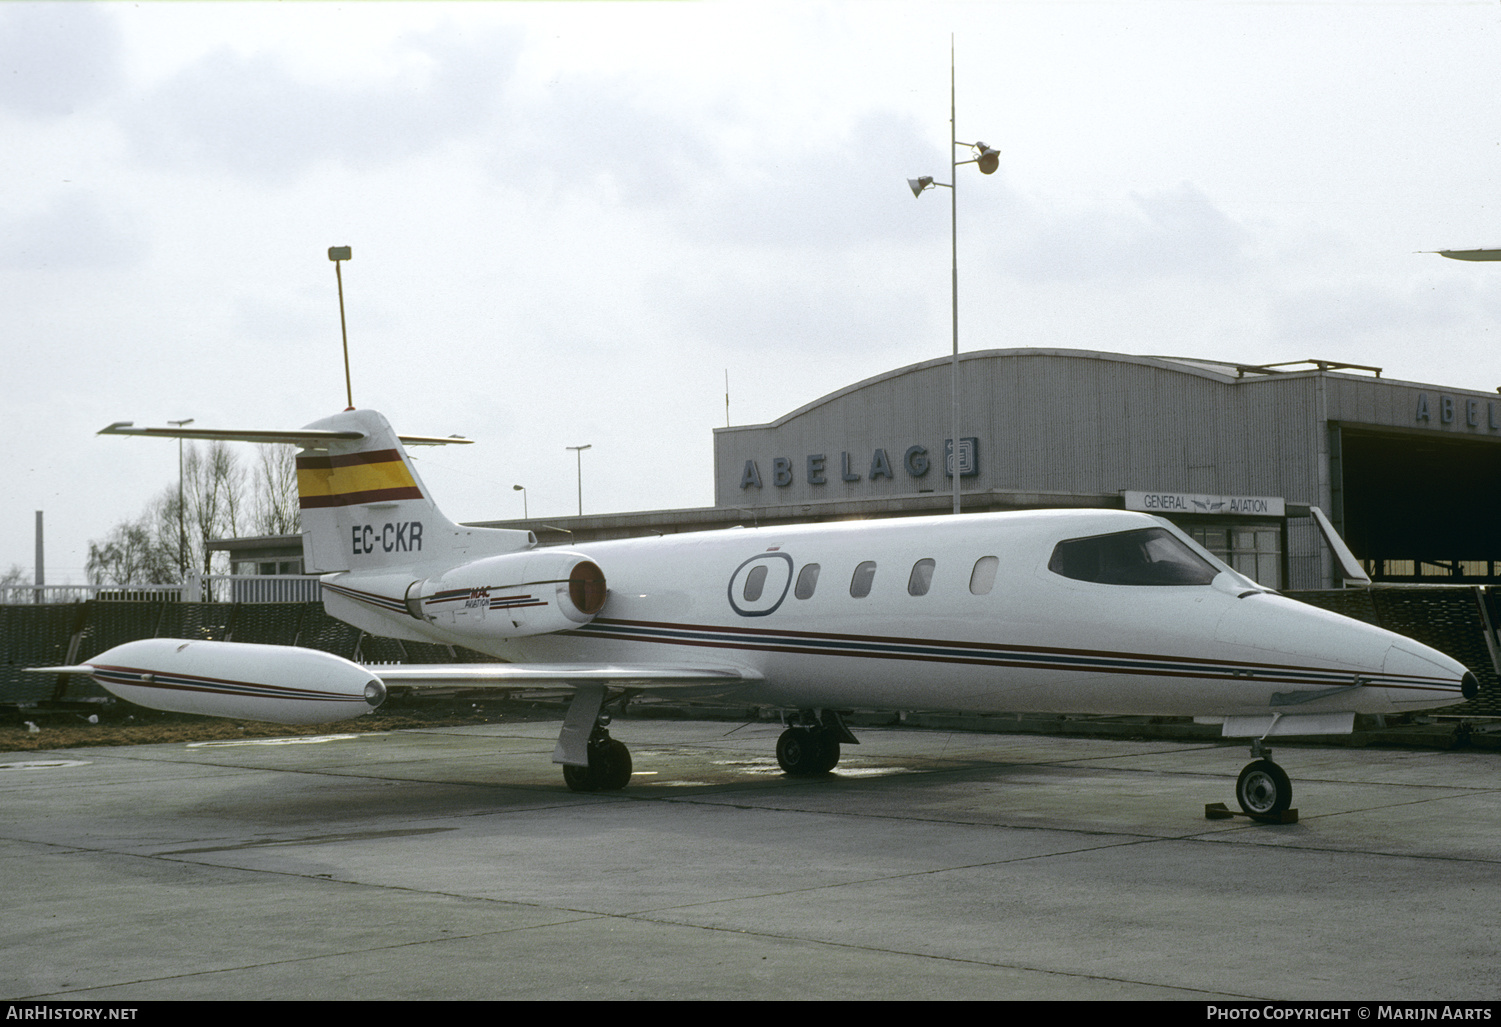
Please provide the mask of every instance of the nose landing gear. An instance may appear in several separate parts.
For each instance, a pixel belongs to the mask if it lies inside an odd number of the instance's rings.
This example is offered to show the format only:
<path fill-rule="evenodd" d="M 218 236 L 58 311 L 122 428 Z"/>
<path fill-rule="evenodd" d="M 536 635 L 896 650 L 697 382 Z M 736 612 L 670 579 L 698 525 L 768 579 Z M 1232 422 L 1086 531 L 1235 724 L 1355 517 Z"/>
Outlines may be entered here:
<path fill-rule="evenodd" d="M 1237 781 L 1236 792 L 1237 799 L 1243 811 L 1251 816 L 1277 816 L 1290 807 L 1292 793 L 1290 780 L 1280 766 L 1268 759 L 1261 759 L 1248 764 L 1241 772 Z"/>
<path fill-rule="evenodd" d="M 1298 818 L 1297 810 L 1291 809 L 1292 789 L 1289 777 L 1281 767 L 1271 760 L 1272 750 L 1262 745 L 1262 740 L 1258 738 L 1251 742 L 1252 762 L 1241 771 L 1236 784 L 1236 796 L 1243 814 L 1253 819 L 1269 822 L 1294 823 Z M 1236 815 L 1222 803 L 1206 804 L 1205 813 L 1208 819 L 1225 819 Z"/>

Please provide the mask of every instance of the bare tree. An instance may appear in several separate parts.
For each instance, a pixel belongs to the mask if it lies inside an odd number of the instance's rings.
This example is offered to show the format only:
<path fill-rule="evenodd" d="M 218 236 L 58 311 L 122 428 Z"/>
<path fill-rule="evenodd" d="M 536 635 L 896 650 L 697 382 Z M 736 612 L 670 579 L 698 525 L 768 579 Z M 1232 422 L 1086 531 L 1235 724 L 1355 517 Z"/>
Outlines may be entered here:
<path fill-rule="evenodd" d="M 183 456 L 181 489 L 176 481 L 164 487 L 139 518 L 117 524 L 103 540 L 91 541 L 87 570 L 91 582 L 98 584 L 180 583 L 195 568 L 206 574 L 215 572 L 215 554 L 207 548 L 208 541 L 238 533 L 245 501 L 245 473 L 234 451 L 222 442 L 214 442 L 201 452 L 196 445 L 187 449 Z M 218 553 L 221 572 L 227 558 Z"/>
<path fill-rule="evenodd" d="M 300 533 L 299 498 L 296 471 L 296 448 L 291 446 L 263 446 L 258 447 L 258 458 L 254 471 L 253 495 L 250 528 L 256 535 L 290 535 Z"/>
<path fill-rule="evenodd" d="M 244 472 L 235 453 L 223 442 L 212 442 L 203 454 L 194 446 L 185 458 L 183 487 L 186 519 L 193 532 L 190 542 L 204 574 L 212 573 L 213 554 L 206 546 L 211 539 L 233 536 L 239 532 L 240 509 L 244 502 Z"/>
<path fill-rule="evenodd" d="M 25 568 L 18 564 L 13 564 L 0 578 L 0 601 L 8 602 L 15 598 L 11 593 L 13 589 L 25 589 L 29 590 L 35 585 Z"/>
<path fill-rule="evenodd" d="M 177 538 L 175 519 L 172 523 L 172 547 L 163 546 L 157 528 L 160 519 L 151 517 L 149 513 L 136 520 L 119 523 L 102 541 L 90 541 L 86 572 L 91 583 L 120 585 L 176 582 L 180 580 L 175 551 Z"/>
<path fill-rule="evenodd" d="M 235 451 L 222 442 L 213 442 L 201 451 L 196 445 L 184 450 L 181 489 L 176 481 L 163 488 L 138 519 L 117 524 L 102 541 L 91 541 L 87 575 L 94 584 L 173 583 L 183 581 L 194 568 L 208 574 L 227 572 L 227 555 L 209 550 L 210 540 L 237 536 L 243 531 L 262 535 L 296 534 L 300 529 L 294 446 L 261 447 L 252 473 L 248 476 Z"/>

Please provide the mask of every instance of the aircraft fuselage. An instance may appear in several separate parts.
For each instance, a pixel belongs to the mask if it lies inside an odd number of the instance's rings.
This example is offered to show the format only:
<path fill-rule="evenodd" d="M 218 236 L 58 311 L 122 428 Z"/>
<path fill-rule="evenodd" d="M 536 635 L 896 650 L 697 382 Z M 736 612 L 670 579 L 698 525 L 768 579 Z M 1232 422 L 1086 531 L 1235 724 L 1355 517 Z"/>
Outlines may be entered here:
<path fill-rule="evenodd" d="M 477 578 L 460 588 L 465 567 L 444 576 L 447 609 L 426 602 L 421 621 L 396 610 L 402 597 L 389 596 L 387 617 L 432 639 L 465 645 L 512 662 L 712 663 L 755 670 L 763 680 L 734 693 L 735 700 L 775 706 L 1101 714 L 1210 715 L 1261 714 L 1280 709 L 1386 713 L 1460 702 L 1461 664 L 1401 636 L 1279 596 L 1226 569 L 1166 521 L 1143 514 L 1092 510 L 986 514 L 744 529 L 591 543 L 566 550 L 598 565 L 609 587 L 594 619 L 558 633 L 496 637 L 520 596 L 537 603 L 539 596 Z M 1150 544 L 1171 545 L 1164 531 L 1212 568 L 1189 584 L 1164 579 L 1145 584 L 1129 567 L 1112 579 L 1097 553 L 1060 551 L 1059 544 L 1148 534 Z M 335 600 L 331 612 L 344 617 L 348 600 Z M 328 579 L 346 585 L 353 574 Z"/>

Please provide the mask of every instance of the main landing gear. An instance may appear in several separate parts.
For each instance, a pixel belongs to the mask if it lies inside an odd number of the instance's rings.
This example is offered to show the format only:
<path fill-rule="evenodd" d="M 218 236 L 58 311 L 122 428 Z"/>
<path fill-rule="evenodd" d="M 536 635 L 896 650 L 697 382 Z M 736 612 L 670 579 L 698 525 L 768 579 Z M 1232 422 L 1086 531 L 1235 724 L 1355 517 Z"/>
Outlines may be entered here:
<path fill-rule="evenodd" d="M 804 710 L 795 716 L 791 725 L 779 737 L 776 750 L 779 765 L 786 775 L 797 777 L 812 777 L 827 774 L 838 764 L 841 754 L 840 743 L 859 744 L 857 740 L 844 724 L 838 713 L 830 710 Z"/>
<path fill-rule="evenodd" d="M 579 687 L 566 713 L 553 758 L 554 762 L 562 764 L 564 780 L 569 789 L 576 792 L 614 791 L 623 789 L 629 784 L 632 772 L 632 761 L 627 745 L 611 738 L 608 728 L 611 718 L 603 709 L 607 692 L 602 686 L 588 684 Z M 622 705 L 630 699 L 628 692 L 611 701 Z"/>
<path fill-rule="evenodd" d="M 564 780 L 570 790 L 576 792 L 614 791 L 623 789 L 629 784 L 633 767 L 629 749 L 624 743 L 611 738 L 605 725 L 609 720 L 609 716 L 602 716 L 592 732 L 587 744 L 588 766 L 563 765 Z"/>

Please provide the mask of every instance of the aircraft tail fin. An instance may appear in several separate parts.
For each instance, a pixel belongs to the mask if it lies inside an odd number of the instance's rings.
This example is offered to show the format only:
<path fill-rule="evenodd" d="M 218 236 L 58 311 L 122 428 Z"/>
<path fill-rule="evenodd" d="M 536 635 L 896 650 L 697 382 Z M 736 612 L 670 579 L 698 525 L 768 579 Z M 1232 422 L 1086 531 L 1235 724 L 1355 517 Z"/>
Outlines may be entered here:
<path fill-rule="evenodd" d="M 437 509 L 403 445 L 465 443 L 465 439 L 397 435 L 383 416 L 374 410 L 347 410 L 299 429 L 278 431 L 177 428 L 138 428 L 121 421 L 100 432 L 182 438 L 293 444 L 303 447 L 296 460 L 305 570 L 310 573 L 392 570 L 442 560 L 459 560 L 524 549 L 536 543 L 531 532 L 500 529 L 465 528 L 451 522 Z"/>

